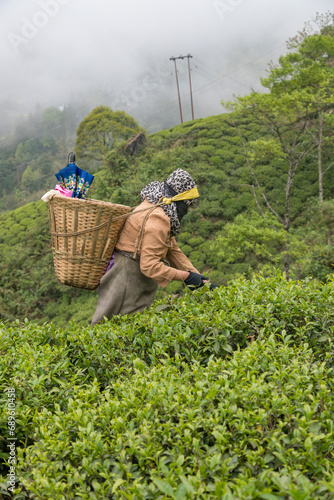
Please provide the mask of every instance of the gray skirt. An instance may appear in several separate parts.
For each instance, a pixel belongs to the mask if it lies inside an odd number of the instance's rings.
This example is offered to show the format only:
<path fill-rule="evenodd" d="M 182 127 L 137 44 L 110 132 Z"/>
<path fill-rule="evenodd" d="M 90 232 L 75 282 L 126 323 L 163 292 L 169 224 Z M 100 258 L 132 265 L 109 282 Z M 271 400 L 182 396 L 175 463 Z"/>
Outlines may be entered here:
<path fill-rule="evenodd" d="M 120 314 L 132 314 L 142 311 L 150 306 L 153 301 L 159 285 L 155 281 L 141 273 L 139 261 L 133 259 L 116 252 L 113 266 L 102 278 L 98 289 L 97 304 L 96 310 L 93 318 L 91 324 L 94 325 L 103 321 L 104 317 L 111 319 L 112 316 Z"/>

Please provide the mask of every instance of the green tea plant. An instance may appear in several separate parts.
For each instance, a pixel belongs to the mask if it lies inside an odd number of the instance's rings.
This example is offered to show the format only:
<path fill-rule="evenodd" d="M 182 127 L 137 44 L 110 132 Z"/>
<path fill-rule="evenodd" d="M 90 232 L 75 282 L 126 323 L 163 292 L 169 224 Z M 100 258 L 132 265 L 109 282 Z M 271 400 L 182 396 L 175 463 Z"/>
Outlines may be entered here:
<path fill-rule="evenodd" d="M 43 409 L 32 418 L 34 444 L 20 451 L 21 485 L 38 498 L 123 498 L 325 498 L 330 499 L 333 486 L 332 462 L 334 445 L 331 437 L 334 429 L 332 392 L 333 381 L 325 367 L 314 362 L 312 351 L 305 344 L 295 350 L 284 336 L 281 343 L 271 336 L 253 344 L 243 351 L 237 351 L 231 360 L 210 361 L 205 368 L 195 362 L 189 364 L 176 359 L 173 363 L 168 359 L 160 365 L 149 369 L 141 359 L 133 359 L 134 374 L 129 378 L 116 380 L 102 392 L 96 378 L 88 388 L 78 388 L 74 397 L 70 397 L 65 411 L 56 403 L 53 410 Z"/>
<path fill-rule="evenodd" d="M 0 322 L 0 378 L 2 413 L 0 422 L 2 469 L 1 494 L 6 498 L 6 473 L 8 469 L 6 392 L 9 387 L 15 387 L 17 400 L 17 432 L 18 481 L 14 498 L 96 499 L 201 498 L 290 500 L 301 499 L 331 499 L 334 491 L 333 458 L 333 345 L 334 287 L 331 279 L 326 285 L 311 279 L 301 282 L 287 282 L 279 272 L 274 278 L 256 277 L 249 281 L 241 279 L 213 291 L 205 288 L 176 299 L 163 299 L 142 314 L 116 317 L 99 325 L 83 328 L 72 322 L 67 329 L 60 329 L 50 324 L 39 325 L 28 322 Z"/>

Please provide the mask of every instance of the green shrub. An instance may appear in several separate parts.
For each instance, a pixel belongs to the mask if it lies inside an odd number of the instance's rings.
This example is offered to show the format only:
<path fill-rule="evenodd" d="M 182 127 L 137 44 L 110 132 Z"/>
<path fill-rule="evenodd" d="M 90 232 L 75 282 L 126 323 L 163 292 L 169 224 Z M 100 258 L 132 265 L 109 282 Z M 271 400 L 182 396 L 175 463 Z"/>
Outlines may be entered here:
<path fill-rule="evenodd" d="M 333 477 L 332 468 L 333 442 L 331 438 L 334 427 L 333 380 L 325 376 L 324 366 L 313 362 L 313 353 L 306 345 L 294 350 L 284 336 L 282 345 L 272 337 L 255 342 L 245 351 L 237 352 L 230 361 L 210 361 L 206 368 L 194 363 L 190 365 L 180 361 L 173 363 L 168 360 L 150 370 L 141 359 L 133 359 L 134 376 L 116 381 L 102 393 L 96 379 L 89 387 L 78 388 L 75 398 L 69 397 L 65 413 L 57 402 L 53 410 L 44 409 L 33 417 L 33 444 L 19 454 L 21 483 L 30 494 L 45 498 L 69 499 L 74 498 L 209 498 L 239 499 L 252 498 L 331 498 Z"/>
<path fill-rule="evenodd" d="M 211 292 L 202 289 L 178 299 L 166 299 L 156 302 L 149 311 L 131 316 L 116 317 L 104 324 L 84 328 L 71 322 L 65 331 L 48 324 L 40 326 L 28 322 L 0 323 L 1 355 L 0 359 L 2 406 L 0 450 L 5 464 L 8 456 L 6 447 L 7 421 L 5 401 L 7 387 L 16 387 L 18 448 L 20 484 L 15 498 L 123 498 L 160 498 L 287 499 L 306 498 L 331 500 L 333 491 L 333 432 L 334 428 L 333 379 L 334 281 L 323 285 L 317 281 L 288 282 L 278 273 L 274 278 L 257 277 L 250 281 L 239 280 Z M 2 485 L 7 469 L 3 466 Z"/>

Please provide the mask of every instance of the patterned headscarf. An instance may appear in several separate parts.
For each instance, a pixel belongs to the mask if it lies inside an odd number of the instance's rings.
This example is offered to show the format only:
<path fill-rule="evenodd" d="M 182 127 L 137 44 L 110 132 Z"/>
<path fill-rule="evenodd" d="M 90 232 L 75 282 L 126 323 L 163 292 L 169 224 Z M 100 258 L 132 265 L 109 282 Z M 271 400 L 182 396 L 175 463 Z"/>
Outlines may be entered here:
<path fill-rule="evenodd" d="M 196 184 L 188 172 L 179 168 L 172 173 L 168 178 L 166 182 L 161 183 L 157 181 L 152 182 L 143 189 L 140 194 L 142 200 L 147 199 L 151 204 L 156 204 L 164 197 L 170 197 L 170 188 L 177 194 L 184 192 L 196 187 Z M 177 202 L 173 202 L 169 205 L 161 205 L 161 207 L 170 220 L 171 228 L 171 236 L 178 234 L 180 227 L 180 222 L 177 209 Z M 193 204 L 194 200 L 185 200 L 184 202 L 189 206 Z"/>

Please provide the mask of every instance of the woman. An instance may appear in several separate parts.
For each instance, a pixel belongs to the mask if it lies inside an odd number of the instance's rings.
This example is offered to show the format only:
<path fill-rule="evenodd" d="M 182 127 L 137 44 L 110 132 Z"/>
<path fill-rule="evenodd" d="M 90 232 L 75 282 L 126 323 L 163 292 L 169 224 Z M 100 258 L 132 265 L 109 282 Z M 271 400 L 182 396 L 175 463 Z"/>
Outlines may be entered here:
<path fill-rule="evenodd" d="M 161 183 L 157 181 L 148 184 L 141 192 L 141 198 L 142 202 L 126 220 L 117 242 L 113 266 L 102 278 L 98 291 L 97 307 L 92 322 L 92 326 L 102 321 L 104 317 L 110 319 L 113 315 L 134 313 L 148 308 L 153 301 L 159 285 L 164 288 L 173 280 L 182 281 L 189 287 L 196 288 L 203 286 L 205 279 L 191 263 L 189 259 L 182 253 L 177 244 L 174 236 L 179 233 L 181 220 L 194 200 L 199 196 L 195 182 L 187 171 L 178 168 L 168 178 L 166 182 Z M 164 260 L 170 265 L 165 265 Z"/>

